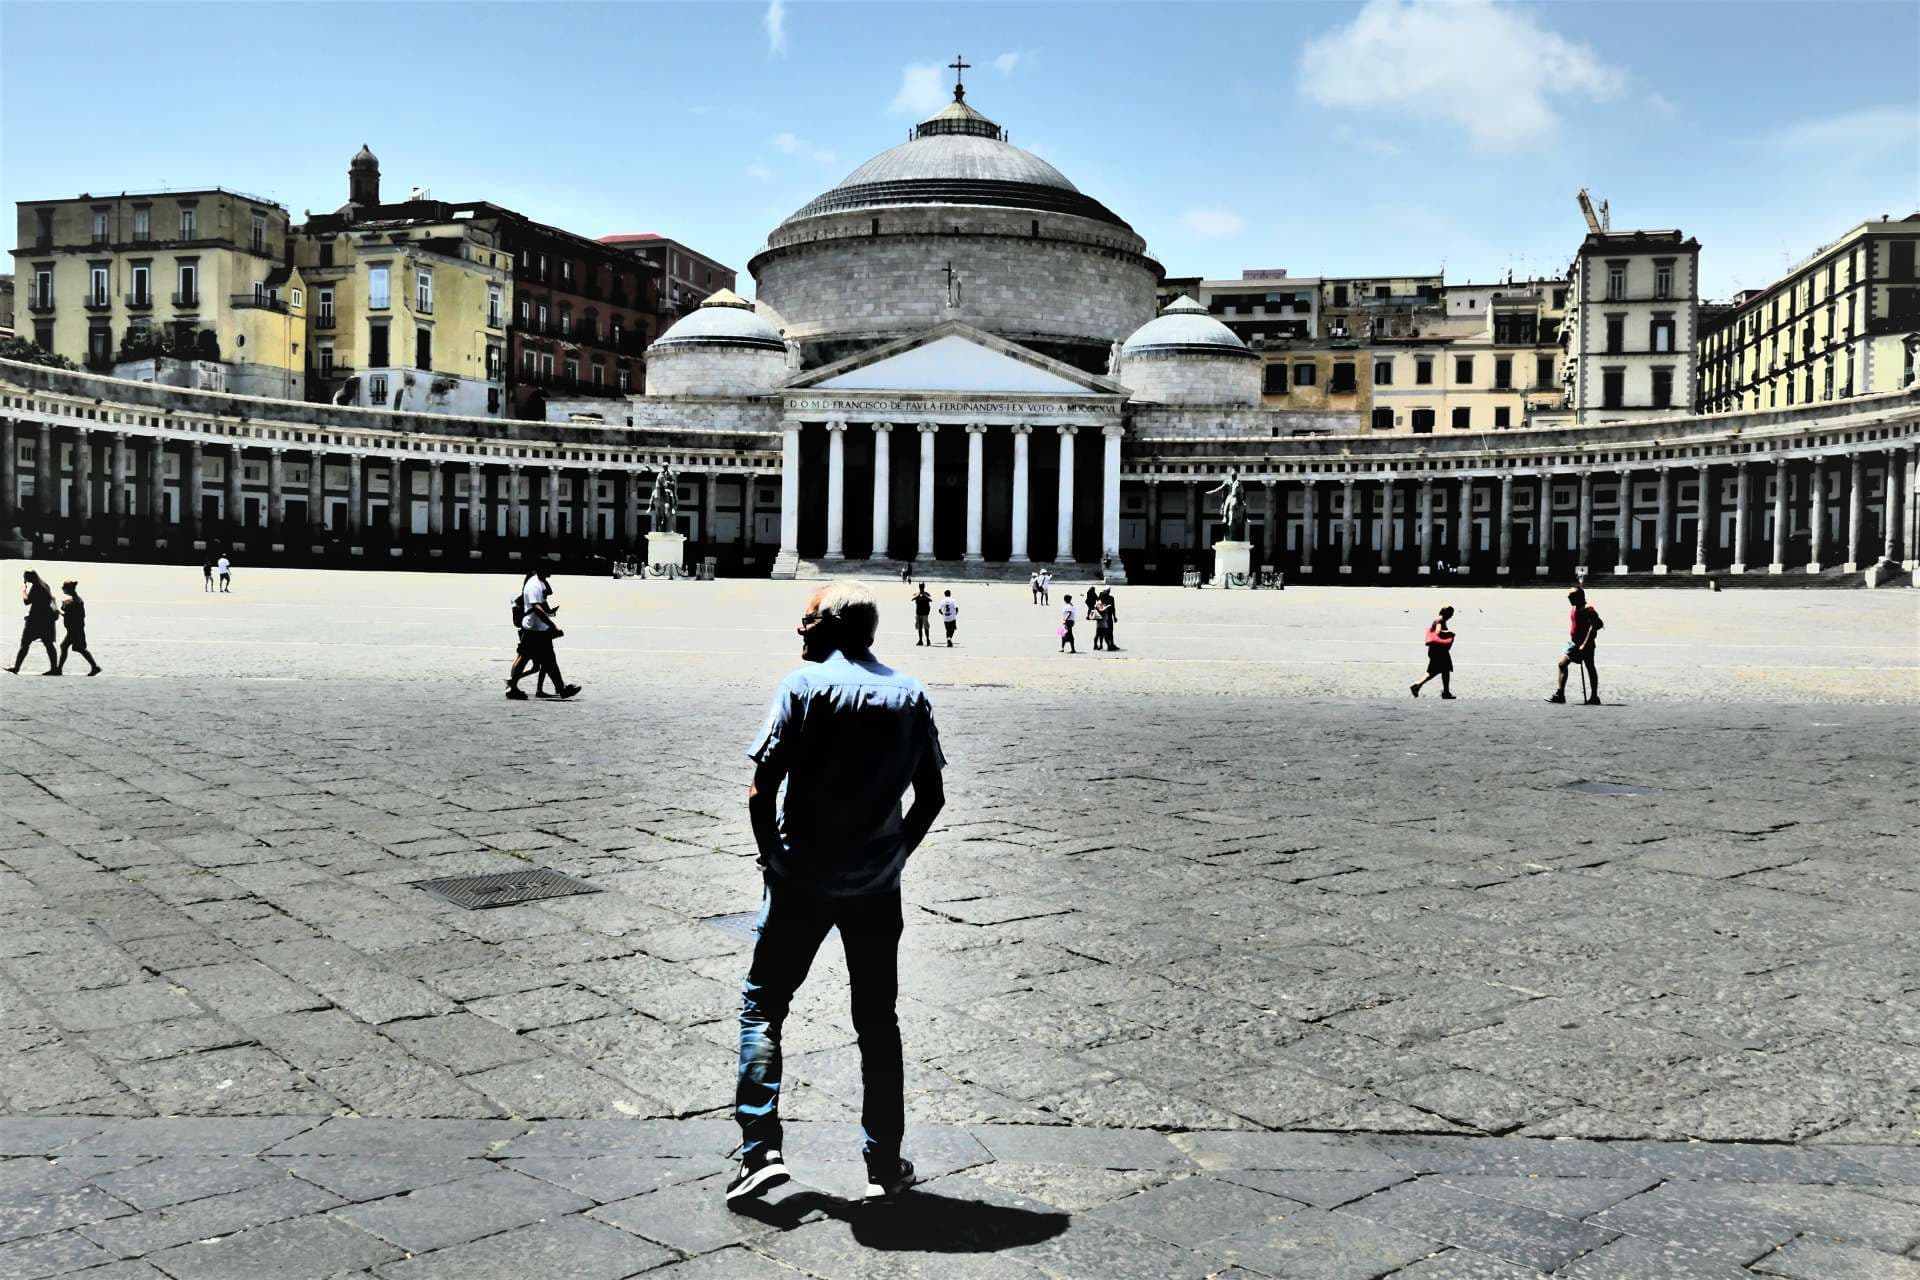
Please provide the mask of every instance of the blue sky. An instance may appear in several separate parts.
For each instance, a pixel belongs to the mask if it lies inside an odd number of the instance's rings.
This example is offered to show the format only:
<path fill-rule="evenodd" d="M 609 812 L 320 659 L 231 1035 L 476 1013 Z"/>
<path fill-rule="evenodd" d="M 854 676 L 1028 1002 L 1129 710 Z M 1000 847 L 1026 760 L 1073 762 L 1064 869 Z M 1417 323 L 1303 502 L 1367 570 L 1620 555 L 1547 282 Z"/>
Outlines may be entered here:
<path fill-rule="evenodd" d="M 1452 280 L 1563 270 L 1584 229 L 1573 195 L 1583 185 L 1611 201 L 1615 227 L 1679 227 L 1701 239 L 1706 294 L 1759 285 L 1860 219 L 1920 209 L 1920 10 L 1913 3 L 1610 3 L 1128 4 L 576 3 L 93 4 L 0 2 L 0 201 L 169 186 L 226 185 L 320 212 L 344 201 L 347 160 L 363 141 L 379 154 L 389 197 L 419 184 L 443 199 L 490 199 L 587 235 L 657 229 L 742 268 L 777 221 L 887 146 L 947 96 L 945 64 L 965 51 L 971 102 L 1134 225 L 1172 275 L 1236 276 L 1245 267 L 1284 267 L 1299 275 L 1445 271 Z"/>

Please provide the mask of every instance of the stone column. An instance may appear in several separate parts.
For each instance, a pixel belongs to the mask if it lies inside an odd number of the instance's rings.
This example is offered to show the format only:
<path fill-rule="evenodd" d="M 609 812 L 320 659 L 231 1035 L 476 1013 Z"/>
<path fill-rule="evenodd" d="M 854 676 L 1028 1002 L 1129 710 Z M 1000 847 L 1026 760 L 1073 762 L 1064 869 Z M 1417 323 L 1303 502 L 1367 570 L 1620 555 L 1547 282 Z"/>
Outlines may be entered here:
<path fill-rule="evenodd" d="M 967 504 L 965 560 L 976 562 L 984 560 L 982 543 L 984 506 L 984 434 L 987 429 L 985 424 L 973 423 L 966 426 L 968 446 Z"/>
<path fill-rule="evenodd" d="M 938 423 L 922 422 L 917 427 L 919 458 L 917 501 L 916 554 L 919 559 L 930 560 L 934 558 L 935 447 L 938 431 Z"/>
<path fill-rule="evenodd" d="M 801 468 L 800 445 L 801 423 L 788 419 L 782 421 L 782 498 L 780 515 L 781 525 L 779 559 L 786 565 L 797 564 Z"/>
<path fill-rule="evenodd" d="M 531 506 L 532 502 L 531 479 L 526 479 L 525 499 L 523 503 L 522 464 L 508 464 L 507 487 L 508 530 L 516 545 L 516 551 L 529 538 L 531 526 Z"/>
<path fill-rule="evenodd" d="M 348 482 L 349 494 L 347 526 L 350 537 L 357 540 L 363 536 L 366 516 L 365 487 L 366 461 L 364 454 L 354 453 L 348 456 Z"/>
<path fill-rule="evenodd" d="M 203 534 L 204 489 L 205 481 L 205 462 L 203 448 L 200 440 L 189 441 L 189 449 L 184 468 L 185 486 L 184 521 L 197 539 Z"/>
<path fill-rule="evenodd" d="M 890 506 L 890 446 L 892 423 L 878 421 L 874 426 L 874 469 L 870 558 L 877 560 L 889 559 L 891 515 Z"/>
<path fill-rule="evenodd" d="M 742 522 L 739 543 L 743 548 L 751 548 L 754 544 L 754 524 L 757 517 L 756 507 L 757 491 L 757 474 L 750 472 L 742 476 Z"/>
<path fill-rule="evenodd" d="M 1469 570 L 1474 553 L 1473 506 L 1474 482 L 1470 477 L 1461 477 L 1459 484 L 1459 499 L 1460 509 L 1457 515 L 1456 551 L 1459 558 L 1458 569 Z"/>
<path fill-rule="evenodd" d="M 1693 571 L 1695 575 L 1704 575 L 1707 571 L 1707 550 L 1712 538 L 1713 503 L 1710 489 L 1711 469 L 1709 464 L 1702 462 L 1696 466 L 1698 499 L 1696 511 L 1696 544 Z"/>
<path fill-rule="evenodd" d="M 600 539 L 600 483 L 601 471 L 597 468 L 589 468 L 586 473 L 586 500 L 585 541 L 596 544 Z M 710 516 L 703 528 L 703 534 L 710 539 Z M 707 493 L 711 494 L 712 478 L 710 474 L 706 479 Z"/>
<path fill-rule="evenodd" d="M 157 436 L 152 439 L 149 454 L 149 475 L 148 514 L 150 527 L 156 534 L 167 527 L 167 517 L 165 495 L 165 470 L 166 448 L 164 439 Z M 183 522 L 186 515 L 182 512 Z"/>
<path fill-rule="evenodd" d="M 307 530 L 310 542 L 319 542 L 325 527 L 325 453 L 310 450 L 308 460 L 307 506 Z"/>
<path fill-rule="evenodd" d="M 243 461 L 244 457 L 243 445 L 236 442 L 229 446 L 226 465 L 225 496 L 226 525 L 231 530 L 244 529 Z"/>
<path fill-rule="evenodd" d="M 445 481 L 442 461 L 431 459 L 428 463 L 428 535 L 436 539 L 443 537 L 445 532 L 445 510 L 446 504 Z"/>
<path fill-rule="evenodd" d="M 1882 558 L 1896 565 L 1900 559 L 1900 524 L 1901 456 L 1898 450 L 1888 450 L 1885 454 L 1882 511 L 1883 541 Z"/>
<path fill-rule="evenodd" d="M 1773 552 L 1769 570 L 1771 574 L 1783 574 L 1786 570 L 1785 558 L 1788 535 L 1788 496 L 1790 485 L 1789 463 L 1786 457 L 1776 459 L 1775 492 L 1773 506 Z"/>
<path fill-rule="evenodd" d="M 1304 528 L 1303 532 L 1301 573 L 1312 573 L 1317 546 L 1317 480 L 1309 478 L 1304 481 L 1303 502 Z"/>
<path fill-rule="evenodd" d="M 640 472 L 634 469 L 627 469 L 621 474 L 622 527 L 624 540 L 630 549 L 640 546 L 640 504 L 639 500 Z"/>
<path fill-rule="evenodd" d="M 1156 477 L 1148 477 L 1146 481 L 1147 491 L 1147 541 L 1150 552 L 1157 554 L 1160 543 L 1159 510 L 1160 498 L 1158 487 L 1161 481 Z M 1272 519 L 1269 515 L 1269 539 L 1272 535 Z"/>
<path fill-rule="evenodd" d="M 476 550 L 480 547 L 483 528 L 488 525 L 485 497 L 486 476 L 479 462 L 469 462 L 467 466 L 468 486 L 467 503 L 468 507 L 467 538 L 469 549 Z"/>
<path fill-rule="evenodd" d="M 825 425 L 828 436 L 828 468 L 826 538 L 825 557 L 829 559 L 842 559 L 844 555 L 844 440 L 847 424 L 843 421 L 829 421 Z"/>
<path fill-rule="evenodd" d="M 1021 424 L 1013 427 L 1013 482 L 1011 524 L 1012 529 L 1010 562 L 1026 564 L 1029 560 L 1028 542 L 1030 466 L 1029 454 L 1031 429 L 1029 425 Z"/>
<path fill-rule="evenodd" d="M 17 430 L 14 418 L 0 418 L 0 533 L 11 530 L 18 503 L 17 450 Z"/>
<path fill-rule="evenodd" d="M 1352 477 L 1341 478 L 1341 515 L 1342 531 L 1339 572 L 1343 575 L 1351 574 L 1351 554 L 1357 535 L 1358 524 L 1354 517 L 1354 481 Z"/>
<path fill-rule="evenodd" d="M 51 424 L 41 422 L 35 455 L 36 475 L 36 505 L 43 521 L 59 515 L 59 504 L 56 483 L 58 472 L 54 455 L 54 442 Z"/>
<path fill-rule="evenodd" d="M 1384 479 L 1382 491 L 1381 550 L 1376 570 L 1378 574 L 1391 573 L 1397 527 L 1395 508 L 1395 481 L 1391 474 Z"/>
<path fill-rule="evenodd" d="M 1821 571 L 1824 559 L 1827 518 L 1826 478 L 1823 458 L 1817 457 L 1811 460 L 1810 475 L 1811 497 L 1810 536 L 1810 560 L 1805 571 L 1816 574 Z"/>
<path fill-rule="evenodd" d="M 1911 571 L 1920 566 L 1920 446 L 1908 445 L 1904 451 L 1905 483 L 1901 522 L 1901 559 L 1903 567 Z"/>
<path fill-rule="evenodd" d="M 107 509 L 110 516 L 118 523 L 123 523 L 129 514 L 126 490 L 128 478 L 128 447 L 125 432 L 114 432 L 112 441 L 110 459 L 110 473 Z"/>
<path fill-rule="evenodd" d="M 1750 462 L 1743 460 L 1736 464 L 1736 484 L 1731 574 L 1742 574 L 1746 572 L 1746 556 L 1749 545 L 1749 530 L 1751 487 Z"/>
<path fill-rule="evenodd" d="M 1534 534 L 1536 543 L 1535 552 L 1536 557 L 1535 570 L 1536 576 L 1546 577 L 1550 570 L 1550 557 L 1553 539 L 1552 500 L 1553 476 L 1550 472 L 1540 474 L 1536 504 Z"/>
<path fill-rule="evenodd" d="M 1068 564 L 1074 562 L 1073 531 L 1074 477 L 1074 443 L 1077 427 L 1066 425 L 1057 428 L 1060 440 L 1060 461 L 1058 491 L 1058 532 L 1055 564 Z"/>
<path fill-rule="evenodd" d="M 1577 531 L 1577 573 L 1583 576 L 1588 572 L 1592 540 L 1593 518 L 1592 472 L 1581 472 L 1579 480 Z"/>
<path fill-rule="evenodd" d="M 561 536 L 559 513 L 559 493 L 560 467 L 550 464 L 546 469 L 545 508 L 545 538 L 549 545 L 557 543 Z"/>
<path fill-rule="evenodd" d="M 1202 549 L 1205 535 L 1204 503 L 1197 482 L 1188 481 L 1185 488 L 1185 506 L 1188 522 L 1188 534 L 1193 550 Z"/>
<path fill-rule="evenodd" d="M 93 515 L 92 460 L 91 431 L 86 428 L 76 428 L 73 446 L 73 499 L 70 512 L 81 523 L 83 535 L 91 535 L 90 525 Z"/>
<path fill-rule="evenodd" d="M 1653 572 L 1657 575 L 1665 575 L 1668 571 L 1669 539 L 1672 515 L 1671 506 L 1671 478 L 1669 468 L 1662 466 L 1656 469 L 1656 514 L 1655 557 Z"/>
<path fill-rule="evenodd" d="M 700 542 L 711 545 L 717 541 L 714 531 L 717 521 L 717 486 L 718 472 L 711 468 L 702 474 L 702 523 L 700 533 Z"/>
<path fill-rule="evenodd" d="M 1511 558 L 1513 538 L 1513 518 L 1514 478 L 1512 474 L 1503 474 L 1500 478 L 1500 502 L 1497 576 L 1508 576 L 1511 572 Z"/>
<path fill-rule="evenodd" d="M 1121 424 L 1115 423 L 1103 427 L 1104 447 L 1102 478 L 1102 559 L 1119 556 L 1121 445 L 1124 429 Z"/>
<path fill-rule="evenodd" d="M 1619 470 L 1617 528 L 1619 532 L 1617 562 L 1613 570 L 1617 574 L 1629 573 L 1633 534 L 1631 471 L 1623 468 Z"/>
<path fill-rule="evenodd" d="M 271 540 L 285 540 L 285 468 L 284 449 L 276 447 L 269 451 L 268 526 Z"/>
<path fill-rule="evenodd" d="M 408 479 L 404 460 L 396 456 L 389 459 L 387 468 L 389 497 L 388 508 L 388 528 L 390 540 L 397 544 L 410 529 L 410 494 L 408 490 Z"/>
<path fill-rule="evenodd" d="M 1847 557 L 1844 568 L 1846 572 L 1855 572 L 1860 568 L 1861 544 L 1864 520 L 1863 498 L 1864 494 L 1864 455 L 1855 452 L 1850 460 L 1848 489 L 1849 493 L 1846 520 Z"/>
<path fill-rule="evenodd" d="M 1433 523 L 1432 479 L 1423 477 L 1420 483 L 1419 497 L 1418 530 L 1419 574 L 1428 575 L 1432 574 Z"/>

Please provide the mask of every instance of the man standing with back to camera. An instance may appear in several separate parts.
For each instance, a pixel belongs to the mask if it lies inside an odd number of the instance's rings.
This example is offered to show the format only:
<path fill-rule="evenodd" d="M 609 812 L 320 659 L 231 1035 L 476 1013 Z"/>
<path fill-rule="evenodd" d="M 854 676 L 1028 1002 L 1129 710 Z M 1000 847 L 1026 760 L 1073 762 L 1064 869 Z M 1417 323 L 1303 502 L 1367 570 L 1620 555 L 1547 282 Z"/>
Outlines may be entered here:
<path fill-rule="evenodd" d="M 941 772 L 945 763 L 926 690 L 918 680 L 883 665 L 870 651 L 878 620 L 877 603 L 867 587 L 846 582 L 815 591 L 798 628 L 805 664 L 782 680 L 764 727 L 747 754 L 757 764 L 747 801 L 765 883 L 756 944 L 743 989 L 735 1116 L 742 1130 L 741 1166 L 724 1193 L 732 1207 L 787 1181 L 778 1108 L 782 1071 L 781 1032 L 791 1001 L 829 930 L 838 927 L 847 956 L 852 1021 L 861 1057 L 866 1198 L 887 1198 L 913 1185 L 914 1168 L 900 1153 L 904 1127 L 903 1053 L 896 1015 L 898 947 L 903 927 L 900 882 L 906 860 L 924 839 L 944 802 Z M 900 800 L 910 785 L 915 799 L 903 817 Z M 784 780 L 785 794 L 776 820 L 774 798 Z"/>

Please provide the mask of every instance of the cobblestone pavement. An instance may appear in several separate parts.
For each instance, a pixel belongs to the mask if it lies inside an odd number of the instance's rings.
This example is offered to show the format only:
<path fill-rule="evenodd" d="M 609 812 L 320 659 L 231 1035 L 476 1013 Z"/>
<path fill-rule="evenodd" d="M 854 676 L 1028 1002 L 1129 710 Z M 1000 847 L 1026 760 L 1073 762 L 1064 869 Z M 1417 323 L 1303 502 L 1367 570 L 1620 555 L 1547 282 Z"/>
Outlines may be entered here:
<path fill-rule="evenodd" d="M 1637 594 L 1608 614 L 1657 641 L 1608 649 L 1629 704 L 1556 708 L 1500 696 L 1447 704 L 1400 700 L 1285 697 L 1297 672 L 1262 665 L 1229 610 L 1302 641 L 1335 691 L 1374 644 L 1424 624 L 1425 600 L 1385 591 L 1255 597 L 1127 592 L 1120 659 L 1085 658 L 1063 684 L 1023 650 L 1026 593 L 968 591 L 961 651 L 882 650 L 931 680 L 952 769 L 948 811 L 909 872 L 902 983 L 913 1155 L 936 1181 L 893 1210 L 848 1207 L 859 1083 L 839 957 L 824 953 L 788 1027 L 797 1187 L 755 1220 L 719 1211 L 735 1002 L 756 895 L 740 751 L 790 650 L 796 587 L 631 586 L 643 621 L 616 625 L 615 583 L 560 583 L 578 703 L 498 702 L 500 609 L 446 602 L 497 580 L 242 573 L 259 598 L 203 601 L 146 571 L 88 567 L 102 679 L 0 681 L 0 1276 L 478 1275 L 1157 1276 L 1635 1277 L 1920 1275 L 1920 987 L 1911 595 L 1756 593 L 1732 632 L 1703 614 L 1730 596 Z M 466 913 L 412 887 L 417 880 L 544 865 L 586 878 L 605 893 Z M 1475 599 L 1485 635 L 1564 608 L 1545 592 Z M 1729 679 L 1754 634 L 1793 650 L 1794 683 Z M 1895 705 L 1863 705 L 1865 669 Z M 1651 788 L 1597 795 L 1575 783 Z"/>

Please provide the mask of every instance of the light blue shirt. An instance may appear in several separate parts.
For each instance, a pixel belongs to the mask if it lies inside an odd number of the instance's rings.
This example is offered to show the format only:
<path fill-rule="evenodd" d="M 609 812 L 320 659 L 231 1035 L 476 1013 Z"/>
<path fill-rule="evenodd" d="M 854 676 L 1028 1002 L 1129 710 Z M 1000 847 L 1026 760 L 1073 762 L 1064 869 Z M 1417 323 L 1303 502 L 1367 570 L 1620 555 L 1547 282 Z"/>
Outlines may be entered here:
<path fill-rule="evenodd" d="M 889 668 L 869 655 L 854 659 L 837 652 L 823 662 L 806 664 L 785 677 L 774 697 L 766 724 L 746 754 L 757 763 L 786 775 L 779 821 L 779 854 L 767 871 L 782 880 L 826 898 L 896 892 L 908 853 L 904 840 L 901 798 L 926 759 L 945 767 L 928 694 L 920 681 Z"/>

